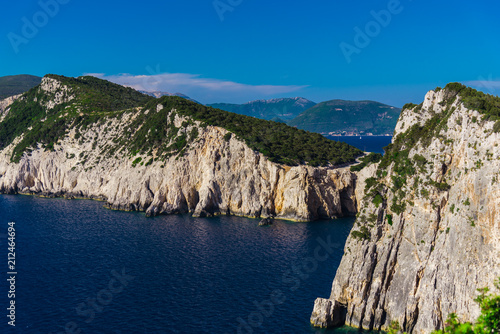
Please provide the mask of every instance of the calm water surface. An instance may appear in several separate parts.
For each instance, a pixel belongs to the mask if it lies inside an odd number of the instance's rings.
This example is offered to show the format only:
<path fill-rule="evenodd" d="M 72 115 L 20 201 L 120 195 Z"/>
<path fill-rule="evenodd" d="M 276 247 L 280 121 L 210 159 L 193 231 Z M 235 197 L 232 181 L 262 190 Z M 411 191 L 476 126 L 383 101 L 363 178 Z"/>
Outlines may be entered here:
<path fill-rule="evenodd" d="M 326 136 L 327 138 L 332 140 L 344 142 L 351 145 L 356 147 L 366 152 L 370 152 L 379 153 L 383 154 L 384 152 L 383 148 L 392 142 L 392 136 Z"/>
<path fill-rule="evenodd" d="M 231 217 L 198 219 L 187 216 L 162 216 L 148 219 L 141 213 L 114 212 L 103 208 L 103 203 L 83 200 L 45 199 L 27 196 L 0 196 L 0 242 L 2 263 L 2 276 L 6 277 L 7 251 L 6 238 L 7 222 L 16 221 L 16 327 L 14 331 L 6 324 L 7 290 L 6 279 L 2 279 L 0 298 L 2 312 L 0 333 L 79 333 L 103 333 L 239 333 L 294 333 L 323 333 L 358 332 L 348 328 L 326 331 L 310 328 L 309 319 L 315 297 L 329 297 L 332 280 L 342 256 L 344 243 L 353 223 L 352 219 L 306 223 L 277 222 L 271 227 L 257 227 L 258 220 Z M 326 258 L 324 242 L 335 244 Z"/>

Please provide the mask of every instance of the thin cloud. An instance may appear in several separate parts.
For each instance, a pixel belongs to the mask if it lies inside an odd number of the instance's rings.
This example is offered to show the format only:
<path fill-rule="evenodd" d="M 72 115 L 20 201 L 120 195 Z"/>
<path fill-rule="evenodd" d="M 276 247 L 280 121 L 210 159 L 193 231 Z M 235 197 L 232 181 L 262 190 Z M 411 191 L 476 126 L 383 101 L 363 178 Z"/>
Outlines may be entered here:
<path fill-rule="evenodd" d="M 494 80 L 490 78 L 491 79 L 484 80 L 480 80 L 468 81 L 464 82 L 465 85 L 473 87 L 478 89 L 486 93 L 491 93 L 489 94 L 497 93 L 500 89 L 500 80 Z"/>
<path fill-rule="evenodd" d="M 167 73 L 147 75 L 134 75 L 128 74 L 110 75 L 106 75 L 102 73 L 89 73 L 85 75 L 90 75 L 139 90 L 150 91 L 160 91 L 174 93 L 179 92 L 206 103 L 219 102 L 245 102 L 254 99 L 258 99 L 272 97 L 298 92 L 309 86 L 288 85 L 286 86 L 278 85 L 252 85 L 217 79 L 209 78 L 203 78 L 199 75 L 195 74 L 181 73 Z"/>

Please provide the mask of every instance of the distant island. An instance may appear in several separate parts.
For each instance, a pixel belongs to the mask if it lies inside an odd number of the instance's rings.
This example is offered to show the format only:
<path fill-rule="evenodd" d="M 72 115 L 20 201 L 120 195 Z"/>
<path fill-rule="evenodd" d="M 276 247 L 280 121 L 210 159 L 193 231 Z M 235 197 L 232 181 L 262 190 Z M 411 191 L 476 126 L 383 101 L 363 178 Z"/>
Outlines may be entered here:
<path fill-rule="evenodd" d="M 401 109 L 374 101 L 360 101 L 332 100 L 317 104 L 304 98 L 285 98 L 277 99 L 252 101 L 245 104 L 227 104 L 223 103 L 213 104 L 209 106 L 236 113 L 259 118 L 281 122 L 308 131 L 333 136 L 391 136 L 396 125 Z"/>
<path fill-rule="evenodd" d="M 308 131 L 320 133 L 324 135 L 337 136 L 362 136 L 385 135 L 392 135 L 401 111 L 401 109 L 374 101 L 358 101 L 332 100 L 320 103 L 307 110 L 289 122 L 288 124 Z"/>

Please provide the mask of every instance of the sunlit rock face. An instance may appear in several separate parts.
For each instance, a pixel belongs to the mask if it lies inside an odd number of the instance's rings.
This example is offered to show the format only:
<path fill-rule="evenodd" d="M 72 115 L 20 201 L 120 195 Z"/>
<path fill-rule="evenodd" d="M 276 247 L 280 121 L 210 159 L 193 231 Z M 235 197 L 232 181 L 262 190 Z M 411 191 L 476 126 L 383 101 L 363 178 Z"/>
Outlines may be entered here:
<path fill-rule="evenodd" d="M 418 333 L 427 333 L 435 329 L 442 328 L 448 315 L 453 312 L 463 321 L 475 321 L 480 311 L 475 299 L 478 288 L 491 287 L 500 273 L 500 134 L 493 131 L 494 122 L 484 120 L 480 113 L 466 108 L 459 98 L 451 98 L 446 90 L 428 92 L 423 105 L 403 110 L 395 131 L 394 142 L 399 134 L 412 135 L 411 129 L 417 124 L 423 128 L 432 117 L 440 123 L 429 138 L 421 138 L 413 147 L 400 147 L 409 150 L 407 166 L 413 166 L 413 172 L 405 176 L 404 184 L 395 185 L 402 172 L 396 170 L 394 161 L 378 173 L 376 167 L 363 172 L 365 180 L 371 176 L 378 179 L 378 185 L 366 190 L 363 183 L 356 189 L 359 198 L 366 196 L 360 205 L 360 213 L 353 231 L 368 232 L 364 237 L 352 232 L 346 243 L 344 256 L 334 279 L 330 298 L 316 301 L 311 321 L 315 326 L 328 327 L 340 323 L 368 329 L 386 329 L 392 321 L 397 321 L 404 331 Z M 372 189 L 378 189 L 383 200 L 380 204 L 374 197 Z M 405 203 L 399 209 L 392 203 Z"/>

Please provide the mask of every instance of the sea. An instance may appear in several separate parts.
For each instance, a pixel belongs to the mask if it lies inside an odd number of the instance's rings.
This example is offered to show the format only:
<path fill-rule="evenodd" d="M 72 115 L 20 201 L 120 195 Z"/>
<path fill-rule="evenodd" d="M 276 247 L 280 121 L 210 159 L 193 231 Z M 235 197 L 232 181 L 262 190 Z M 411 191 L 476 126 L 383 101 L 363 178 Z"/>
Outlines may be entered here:
<path fill-rule="evenodd" d="M 20 195 L 0 195 L 0 265 L 1 269 L 0 301 L 0 333 L 72 334 L 213 333 L 360 333 L 357 329 L 345 327 L 329 330 L 312 328 L 309 319 L 316 297 L 329 298 L 331 285 L 342 256 L 345 242 L 354 222 L 353 218 L 301 223 L 277 220 L 272 226 L 258 227 L 258 220 L 231 216 L 208 218 L 194 218 L 189 215 L 173 215 L 148 218 L 142 213 L 105 210 L 102 201 L 51 199 Z M 365 151 L 383 153 L 383 147 L 390 143 L 391 137 L 329 137 L 333 139 L 346 142 Z"/>
<path fill-rule="evenodd" d="M 384 154 L 384 147 L 391 143 L 392 136 L 326 136 L 326 138 L 338 141 L 344 142 L 364 151 L 365 152 L 371 152 Z"/>
<path fill-rule="evenodd" d="M 329 297 L 332 282 L 341 259 L 345 242 L 353 223 L 353 218 L 300 223 L 277 220 L 272 226 L 258 227 L 259 220 L 228 216 L 209 218 L 194 218 L 189 215 L 165 215 L 147 219 L 143 213 L 111 211 L 103 207 L 102 201 L 51 199 L 20 195 L 0 195 L 0 257 L 2 281 L 0 288 L 0 333 L 90 333 L 94 334 L 167 333 L 359 333 L 356 329 L 344 327 L 333 330 L 322 330 L 311 327 L 309 320 L 315 297 Z"/>

